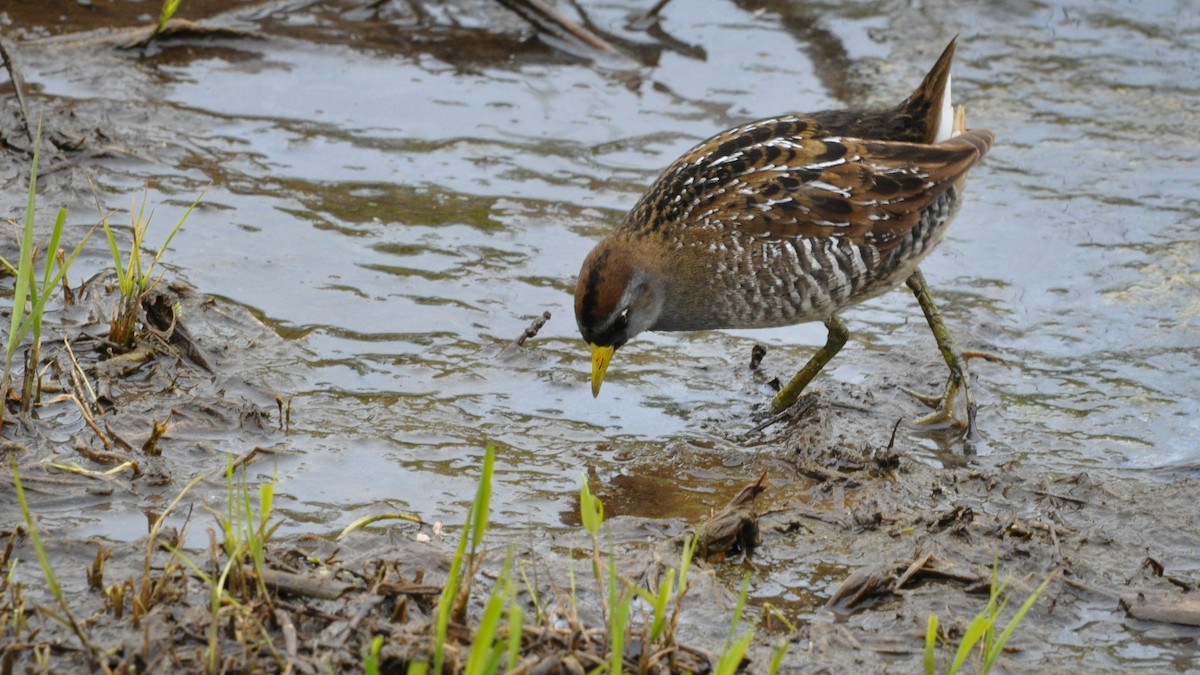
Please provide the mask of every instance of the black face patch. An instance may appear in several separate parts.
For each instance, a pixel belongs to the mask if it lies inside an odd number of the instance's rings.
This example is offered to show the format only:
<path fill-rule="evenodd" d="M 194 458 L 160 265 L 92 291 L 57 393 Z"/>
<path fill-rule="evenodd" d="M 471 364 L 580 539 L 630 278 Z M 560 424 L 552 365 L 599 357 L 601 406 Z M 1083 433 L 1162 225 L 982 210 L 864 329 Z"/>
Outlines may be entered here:
<path fill-rule="evenodd" d="M 621 250 L 602 245 L 584 266 L 576 291 L 576 318 L 579 329 L 584 339 L 592 345 L 620 347 L 628 340 L 628 308 L 618 315 L 619 304 L 626 292 L 632 270 L 621 254 Z"/>
<path fill-rule="evenodd" d="M 595 332 L 592 337 L 584 336 L 589 343 L 601 346 L 610 346 L 616 349 L 624 345 L 629 340 L 628 331 L 628 318 L 626 313 L 619 315 L 613 323 L 603 331 Z"/>
<path fill-rule="evenodd" d="M 594 325 L 604 320 L 604 316 L 596 316 L 599 311 L 599 296 L 602 279 L 602 271 L 606 264 L 610 254 L 608 249 L 600 252 L 590 264 L 586 280 L 583 280 L 583 296 L 577 297 L 576 308 L 576 319 L 582 330 L 585 325 Z"/>

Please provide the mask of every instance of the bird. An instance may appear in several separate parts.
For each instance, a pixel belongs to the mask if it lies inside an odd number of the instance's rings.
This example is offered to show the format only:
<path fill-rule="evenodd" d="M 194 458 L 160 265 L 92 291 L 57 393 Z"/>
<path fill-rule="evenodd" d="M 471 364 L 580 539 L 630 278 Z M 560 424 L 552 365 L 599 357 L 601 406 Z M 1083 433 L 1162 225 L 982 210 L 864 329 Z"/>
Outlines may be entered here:
<path fill-rule="evenodd" d="M 664 170 L 613 231 L 587 254 L 577 279 L 573 304 L 578 327 L 591 352 L 591 387 L 597 397 L 614 352 L 642 332 L 764 328 L 822 321 L 828 330 L 827 341 L 771 400 L 772 412 L 786 411 L 847 341 L 849 332 L 838 313 L 906 283 L 916 296 L 951 374 L 941 396 L 925 397 L 936 410 L 916 422 L 956 421 L 953 406 L 960 388 L 966 400 L 968 437 L 975 435 L 975 403 L 968 384 L 967 358 L 978 355 L 957 350 L 918 265 L 939 243 L 962 205 L 965 174 L 987 154 L 996 137 L 987 129 L 966 130 L 964 107 L 951 104 L 951 70 L 957 36 L 949 44 L 913 93 L 894 108 L 873 110 L 844 109 L 769 117 L 723 131 L 690 149 Z"/>

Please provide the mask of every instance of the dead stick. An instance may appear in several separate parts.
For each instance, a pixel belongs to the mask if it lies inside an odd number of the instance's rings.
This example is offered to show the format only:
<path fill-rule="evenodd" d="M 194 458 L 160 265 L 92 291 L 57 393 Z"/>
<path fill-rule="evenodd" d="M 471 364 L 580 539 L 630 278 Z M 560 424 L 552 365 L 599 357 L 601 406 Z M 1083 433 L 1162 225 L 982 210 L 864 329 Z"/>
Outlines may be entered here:
<path fill-rule="evenodd" d="M 307 597 L 330 600 L 336 599 L 351 588 L 350 584 L 329 579 L 306 575 L 301 575 L 263 567 L 261 574 L 262 581 L 267 585 L 277 590 Z M 253 568 L 247 566 L 243 573 L 252 578 L 256 576 Z"/>
<path fill-rule="evenodd" d="M 509 349 L 523 346 L 526 340 L 536 336 L 540 330 L 551 317 L 550 311 L 545 311 L 542 315 L 533 321 L 523 332 L 523 333 L 510 343 Z"/>
<path fill-rule="evenodd" d="M 598 51 L 608 53 L 617 53 L 616 48 L 595 33 L 580 26 L 552 7 L 540 0 L 497 0 L 503 5 L 524 19 L 540 32 L 578 43 Z"/>
<path fill-rule="evenodd" d="M 32 147 L 34 140 L 29 122 L 29 116 L 22 90 L 21 79 L 17 73 L 15 64 L 11 58 L 8 51 L 5 46 L 3 40 L 0 40 L 0 59 L 4 61 L 4 66 L 10 77 L 21 114 L 22 120 L 27 137 Z"/>

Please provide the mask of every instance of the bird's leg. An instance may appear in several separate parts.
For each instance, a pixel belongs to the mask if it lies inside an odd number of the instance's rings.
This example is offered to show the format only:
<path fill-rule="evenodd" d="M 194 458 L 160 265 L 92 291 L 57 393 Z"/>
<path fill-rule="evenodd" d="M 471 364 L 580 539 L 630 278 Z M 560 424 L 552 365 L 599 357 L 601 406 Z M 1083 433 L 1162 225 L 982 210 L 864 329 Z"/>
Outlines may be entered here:
<path fill-rule="evenodd" d="M 921 271 L 917 268 L 909 277 L 906 282 L 914 294 L 923 311 L 937 343 L 939 349 L 951 373 L 942 397 L 917 396 L 931 405 L 937 406 L 933 412 L 914 421 L 918 426 L 950 420 L 953 421 L 953 406 L 959 387 L 963 391 L 966 403 L 967 417 L 967 439 L 975 438 L 975 427 L 976 407 L 969 385 L 969 374 L 966 360 L 970 356 L 980 356 L 994 358 L 987 354 L 975 353 L 966 354 L 957 350 L 937 308 Z"/>
<path fill-rule="evenodd" d="M 771 406 L 774 413 L 782 412 L 793 405 L 807 386 L 844 345 L 849 335 L 848 331 L 842 321 L 832 314 L 824 323 L 828 330 L 828 337 L 825 345 L 815 353 L 805 365 L 776 395 L 772 400 Z"/>

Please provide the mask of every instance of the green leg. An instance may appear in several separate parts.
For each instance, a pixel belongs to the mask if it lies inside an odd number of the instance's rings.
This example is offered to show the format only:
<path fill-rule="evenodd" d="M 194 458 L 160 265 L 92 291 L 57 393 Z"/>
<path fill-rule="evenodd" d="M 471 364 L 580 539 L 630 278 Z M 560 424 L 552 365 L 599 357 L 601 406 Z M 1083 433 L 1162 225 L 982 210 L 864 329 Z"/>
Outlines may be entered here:
<path fill-rule="evenodd" d="M 975 438 L 975 426 L 976 408 L 973 396 L 969 387 L 969 373 L 967 367 L 967 360 L 963 353 L 957 350 L 951 337 L 934 302 L 922 273 L 917 268 L 907 280 L 907 284 L 914 294 L 925 315 L 943 357 L 951 372 L 944 392 L 940 399 L 936 397 L 919 397 L 937 406 L 934 412 L 919 419 L 914 423 L 921 425 L 953 420 L 953 406 L 959 387 L 963 390 L 967 411 L 967 439 Z"/>
<path fill-rule="evenodd" d="M 802 392 L 821 370 L 840 350 L 848 339 L 849 333 L 842 321 L 835 316 L 831 316 L 824 323 L 828 330 L 827 342 L 821 349 L 817 351 L 800 371 L 776 394 L 771 403 L 772 411 L 778 413 L 792 406 L 797 400 Z"/>

